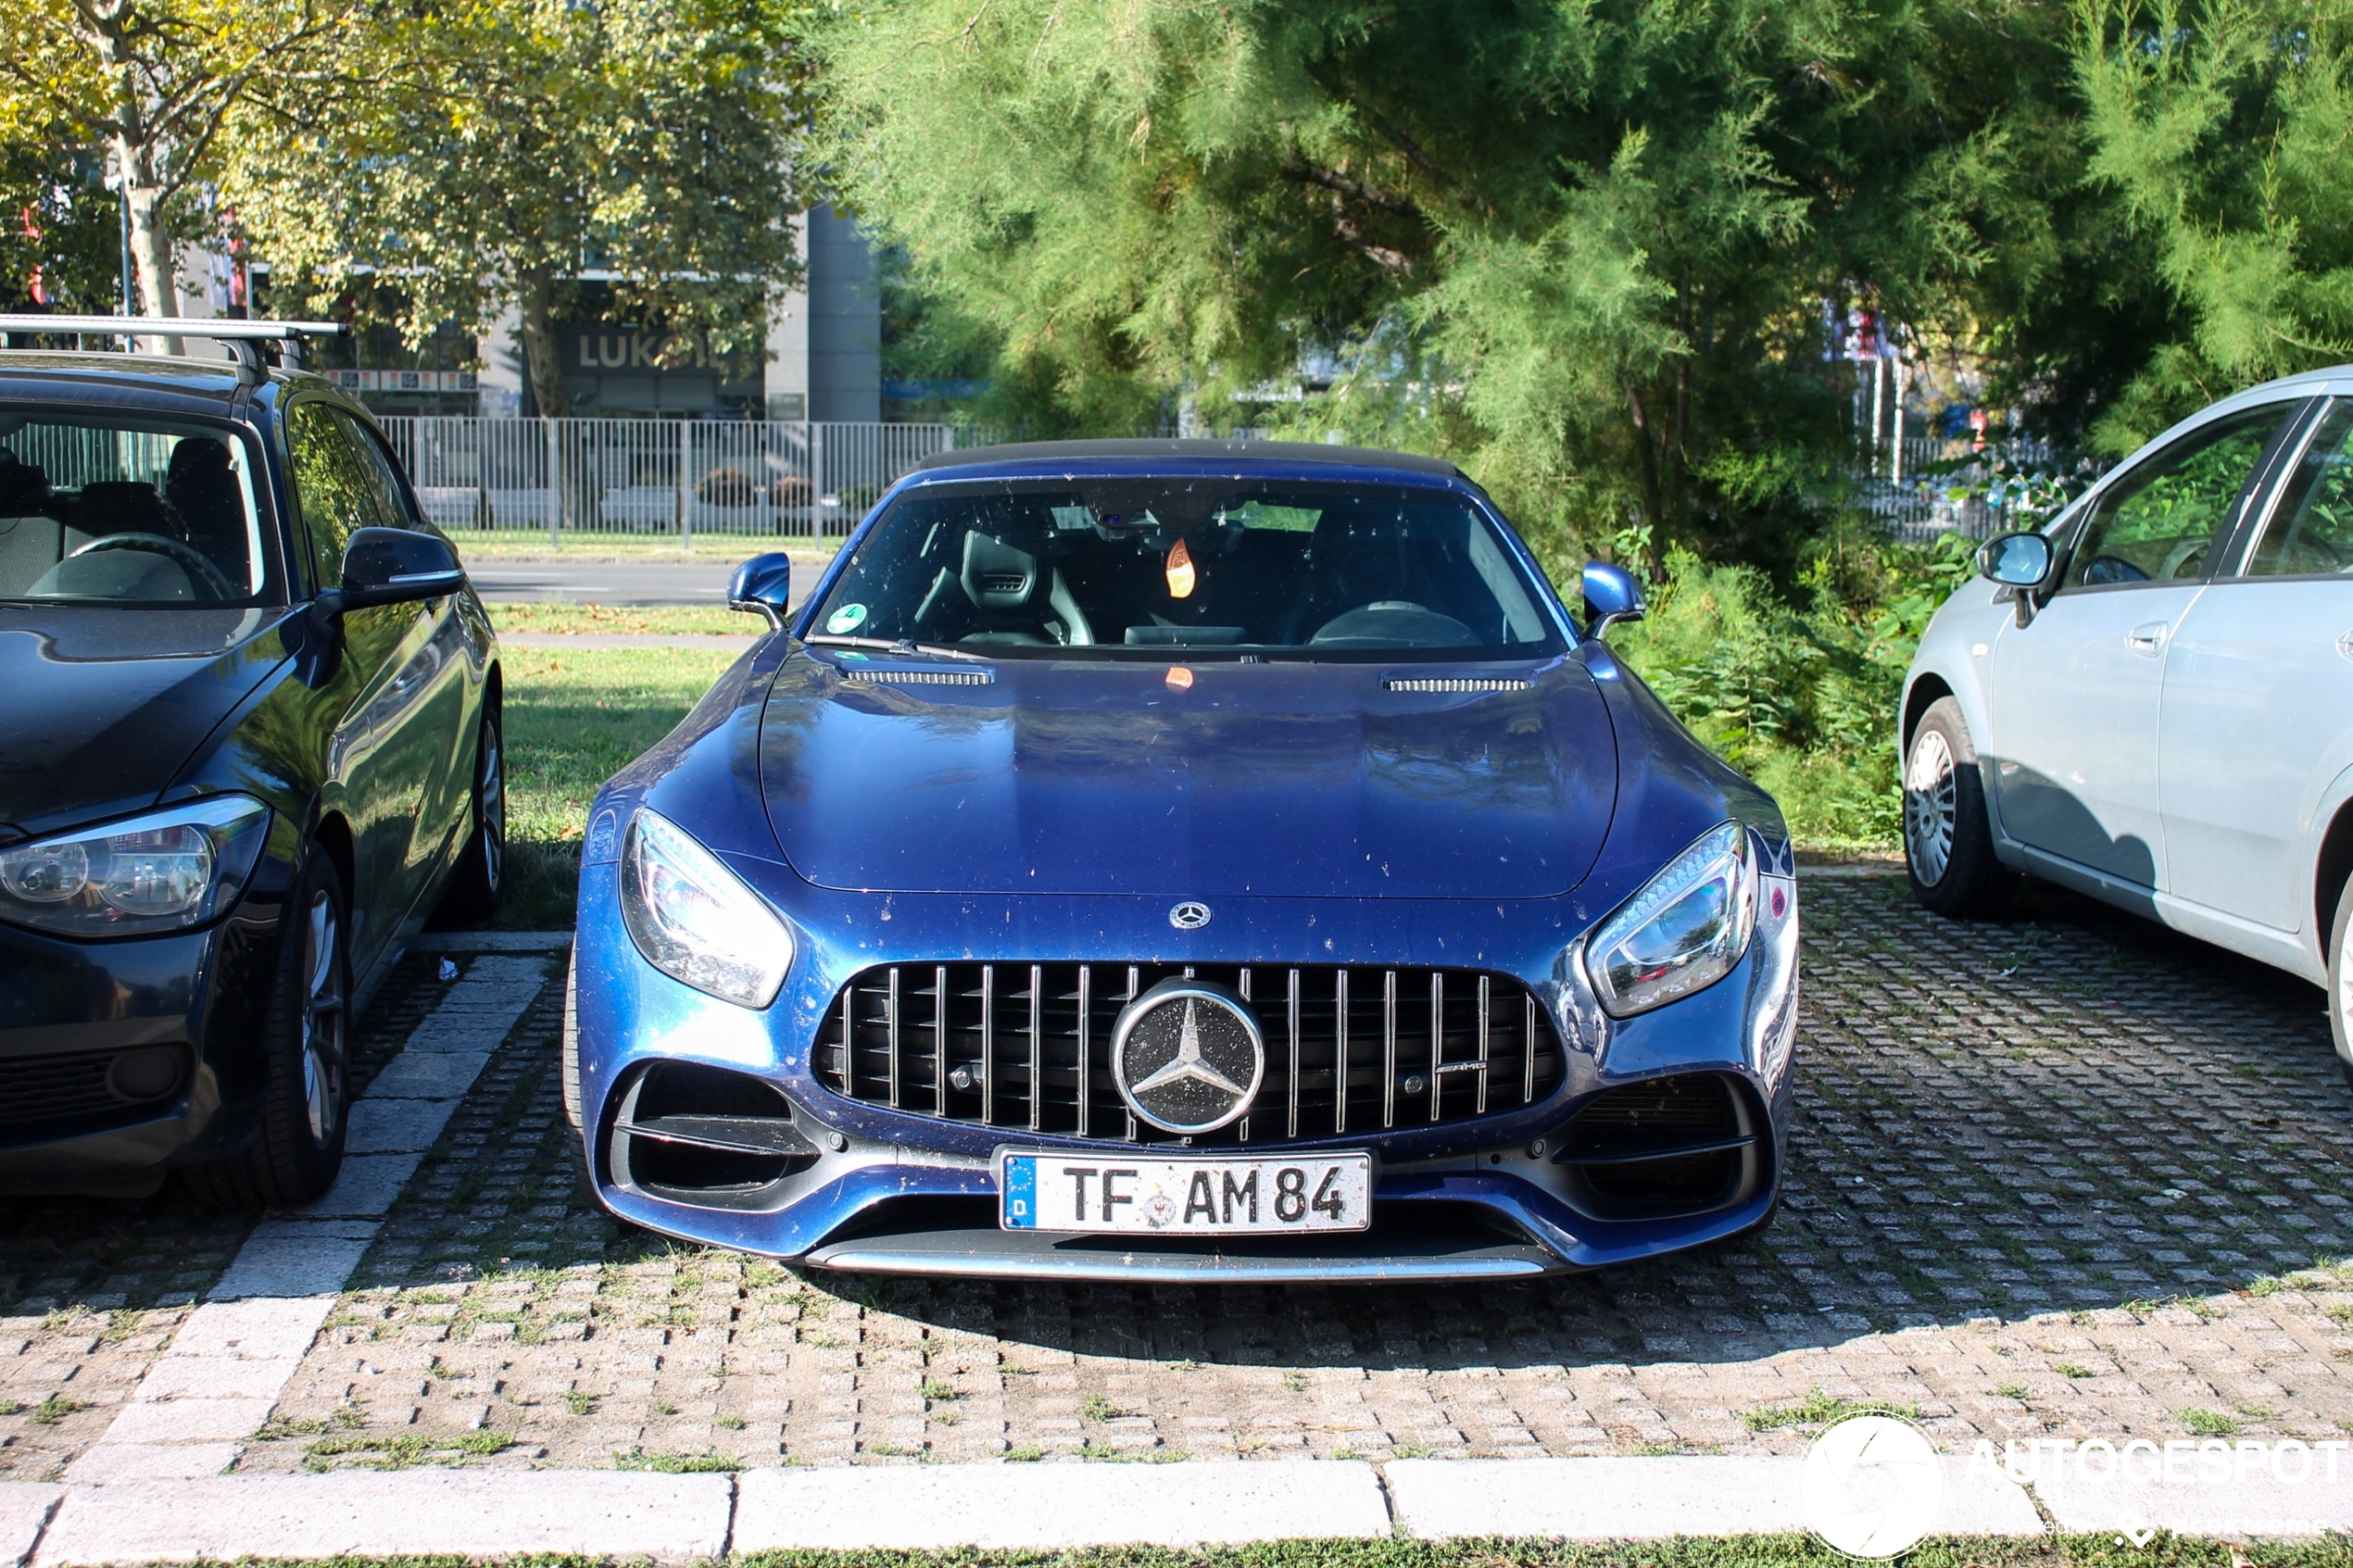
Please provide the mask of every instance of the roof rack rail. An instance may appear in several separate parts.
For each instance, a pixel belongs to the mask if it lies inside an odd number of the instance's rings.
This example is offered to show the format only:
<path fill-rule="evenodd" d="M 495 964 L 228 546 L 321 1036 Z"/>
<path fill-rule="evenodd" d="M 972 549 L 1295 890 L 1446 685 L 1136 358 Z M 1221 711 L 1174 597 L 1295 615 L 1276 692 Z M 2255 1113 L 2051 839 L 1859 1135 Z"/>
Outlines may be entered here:
<path fill-rule="evenodd" d="M 32 314 L 0 314 L 0 333 L 64 334 L 121 336 L 200 336 L 226 343 L 242 382 L 260 381 L 260 362 L 254 343 L 279 342 L 285 369 L 300 370 L 302 339 L 346 335 L 350 328 L 340 322 L 265 320 L 233 318 L 171 318 Z"/>

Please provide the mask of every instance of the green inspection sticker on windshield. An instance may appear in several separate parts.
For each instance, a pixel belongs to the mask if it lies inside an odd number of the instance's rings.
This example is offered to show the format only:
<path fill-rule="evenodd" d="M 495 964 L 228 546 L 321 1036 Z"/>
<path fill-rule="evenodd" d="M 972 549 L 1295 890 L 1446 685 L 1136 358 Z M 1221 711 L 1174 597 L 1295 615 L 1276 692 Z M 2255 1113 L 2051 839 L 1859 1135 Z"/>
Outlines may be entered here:
<path fill-rule="evenodd" d="M 867 606 L 853 602 L 839 608 L 826 620 L 825 630 L 829 634 L 839 635 L 850 633 L 867 619 Z"/>

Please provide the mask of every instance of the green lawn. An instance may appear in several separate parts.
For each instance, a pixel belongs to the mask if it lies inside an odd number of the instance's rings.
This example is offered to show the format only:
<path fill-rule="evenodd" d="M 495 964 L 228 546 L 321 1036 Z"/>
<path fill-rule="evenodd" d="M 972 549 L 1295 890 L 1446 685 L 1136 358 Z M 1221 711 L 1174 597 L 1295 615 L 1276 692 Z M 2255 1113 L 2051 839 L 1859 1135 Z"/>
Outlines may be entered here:
<path fill-rule="evenodd" d="M 684 546 L 675 533 L 560 532 L 553 545 L 546 528 L 476 529 L 458 528 L 447 531 L 462 558 L 535 557 L 567 559 L 668 559 L 739 558 L 768 551 L 787 550 L 797 555 L 812 553 L 830 557 L 849 530 L 846 524 L 825 539 L 807 534 L 761 534 L 698 532 Z"/>
<path fill-rule="evenodd" d="M 508 892 L 497 926 L 510 930 L 568 929 L 572 925 L 580 847 L 588 806 L 599 785 L 673 728 L 735 658 L 735 652 L 666 648 L 547 651 L 510 647 L 502 655 L 510 806 Z"/>
<path fill-rule="evenodd" d="M 501 633 L 620 633 L 753 635 L 764 629 L 764 621 L 757 615 L 710 606 L 611 606 L 591 603 L 489 603 L 485 607 Z"/>

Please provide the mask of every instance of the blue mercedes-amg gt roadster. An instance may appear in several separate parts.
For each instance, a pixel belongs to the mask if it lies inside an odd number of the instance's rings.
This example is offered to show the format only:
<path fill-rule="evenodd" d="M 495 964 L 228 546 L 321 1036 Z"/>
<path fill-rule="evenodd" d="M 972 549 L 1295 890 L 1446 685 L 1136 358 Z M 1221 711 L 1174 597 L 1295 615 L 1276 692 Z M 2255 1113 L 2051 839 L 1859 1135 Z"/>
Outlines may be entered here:
<path fill-rule="evenodd" d="M 670 736 L 603 788 L 587 826 L 562 1073 L 590 1181 L 614 1214 L 662 1234 L 849 1271 L 1160 1281 L 1473 1278 L 1596 1267 L 1739 1236 L 1768 1223 L 1780 1191 L 1795 1033 L 1798 925 L 1791 846 L 1774 801 L 1704 751 L 1601 640 L 1606 624 L 1642 613 L 1633 579 L 1607 565 L 1587 569 L 1581 629 L 1481 489 L 1444 461 L 1331 445 L 1135 440 L 1000 446 L 935 456 L 885 495 L 790 621 L 784 556 L 746 562 L 730 597 L 773 625 Z"/>

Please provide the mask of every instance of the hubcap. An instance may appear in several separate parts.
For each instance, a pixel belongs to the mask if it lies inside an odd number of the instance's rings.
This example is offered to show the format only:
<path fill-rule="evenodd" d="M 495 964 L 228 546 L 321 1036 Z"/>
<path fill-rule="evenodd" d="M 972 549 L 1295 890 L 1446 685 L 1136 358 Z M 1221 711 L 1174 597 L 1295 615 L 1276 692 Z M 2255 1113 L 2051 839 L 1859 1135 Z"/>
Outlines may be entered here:
<path fill-rule="evenodd" d="M 480 794 L 482 854 L 489 885 L 495 890 L 501 884 L 506 812 L 503 768 L 503 753 L 497 725 L 484 724 L 482 745 L 484 759 Z"/>
<path fill-rule="evenodd" d="M 1906 848 L 1915 875 L 1923 885 L 1931 886 L 1940 882 L 1949 863 L 1957 817 L 1957 790 L 1954 758 L 1943 734 L 1932 728 L 1923 728 L 1914 741 L 1906 769 L 1904 810 Z"/>
<path fill-rule="evenodd" d="M 339 1123 L 345 1090 L 345 1006 L 340 985 L 339 927 L 332 899 L 323 890 L 313 897 L 306 922 L 301 1051 L 304 1092 L 310 1133 L 315 1143 L 323 1146 L 331 1140 Z"/>

